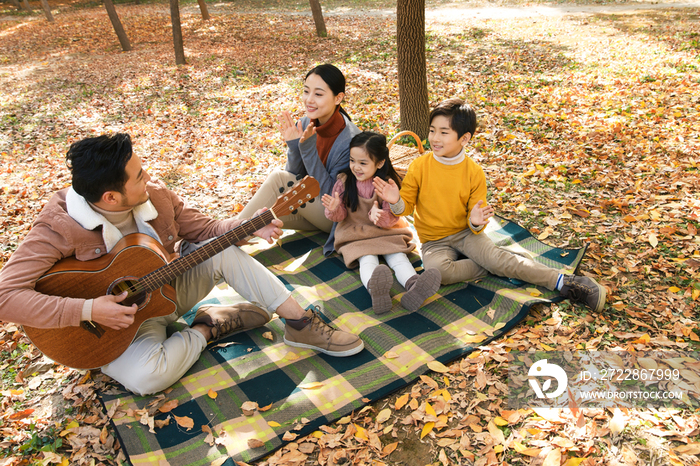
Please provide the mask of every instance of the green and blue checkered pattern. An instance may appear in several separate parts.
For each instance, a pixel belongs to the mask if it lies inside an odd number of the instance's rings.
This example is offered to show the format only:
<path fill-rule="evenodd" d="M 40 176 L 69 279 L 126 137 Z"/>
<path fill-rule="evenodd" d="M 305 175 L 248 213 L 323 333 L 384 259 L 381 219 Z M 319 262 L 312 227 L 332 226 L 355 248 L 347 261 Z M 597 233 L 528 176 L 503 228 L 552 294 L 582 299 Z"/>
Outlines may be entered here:
<path fill-rule="evenodd" d="M 318 306 L 324 318 L 341 329 L 361 335 L 365 343 L 365 350 L 352 357 L 335 358 L 313 351 L 289 347 L 283 343 L 284 323 L 276 318 L 264 327 L 229 337 L 210 346 L 191 369 L 165 397 L 179 400 L 179 406 L 167 414 L 157 414 L 155 419 L 164 419 L 171 414 L 192 418 L 195 426 L 188 431 L 173 421 L 151 434 L 137 414 L 113 419 L 124 450 L 133 465 L 207 465 L 223 456 L 231 457 L 223 464 L 234 465 L 236 461 L 251 462 L 266 455 L 285 444 L 282 437 L 288 430 L 303 436 L 354 411 L 411 383 L 428 371 L 426 364 L 434 359 L 446 364 L 508 331 L 525 317 L 533 303 L 560 301 L 558 292 L 489 275 L 477 282 L 444 286 L 417 311 L 412 313 L 402 310 L 399 301 L 404 290 L 396 281 L 392 289 L 394 310 L 378 317 L 372 310 L 370 296 L 361 283 L 357 270 L 348 270 L 337 255 L 326 259 L 321 252 L 327 235 L 320 233 L 288 232 L 275 247 L 249 247 L 248 251 L 280 278 L 303 306 Z M 582 259 L 586 249 L 567 250 L 550 247 L 538 241 L 516 223 L 495 217 L 485 232 L 500 246 L 567 273 L 573 273 Z M 107 409 L 118 403 L 121 411 L 142 409 L 154 401 L 155 397 L 140 397 L 124 392 L 120 394 L 102 394 Z M 247 400 L 269 409 L 247 416 L 242 413 L 241 406 Z M 214 447 L 205 441 L 205 424 L 222 440 Z M 409 256 L 417 270 L 421 268 L 420 256 L 413 254 Z M 263 447 L 249 448 L 249 439 L 261 440 Z M 224 295 L 207 301 L 226 303 L 228 298 Z M 474 343 L 475 335 L 484 335 L 485 341 Z M 218 395 L 214 398 L 208 396 L 210 390 Z M 383 356 L 392 351 L 391 359 Z"/>

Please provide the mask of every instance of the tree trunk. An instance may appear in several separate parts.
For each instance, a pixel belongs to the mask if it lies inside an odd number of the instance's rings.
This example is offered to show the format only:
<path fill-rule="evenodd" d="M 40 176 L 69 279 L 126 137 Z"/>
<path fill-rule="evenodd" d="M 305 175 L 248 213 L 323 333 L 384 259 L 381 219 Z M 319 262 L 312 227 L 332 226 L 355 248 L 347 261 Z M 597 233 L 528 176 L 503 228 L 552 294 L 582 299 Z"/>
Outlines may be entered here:
<path fill-rule="evenodd" d="M 54 22 L 54 19 L 52 15 L 50 7 L 47 0 L 40 0 L 42 8 L 48 21 L 50 22 Z"/>
<path fill-rule="evenodd" d="M 209 16 L 207 5 L 204 0 L 197 0 L 199 5 L 202 17 L 202 19 L 206 21 L 210 19 L 210 14 Z"/>
<path fill-rule="evenodd" d="M 327 37 L 327 32 L 324 19 L 323 17 L 321 5 L 319 0 L 309 0 L 312 13 L 316 28 L 317 35 L 320 37 Z"/>
<path fill-rule="evenodd" d="M 104 0 L 105 7 L 116 34 L 122 47 L 123 51 L 129 51 L 132 49 L 128 38 L 122 25 L 115 8 L 111 0 Z"/>
<path fill-rule="evenodd" d="M 29 12 L 32 12 L 32 10 L 28 2 L 28 0 L 22 0 L 22 4 L 24 9 Z"/>
<path fill-rule="evenodd" d="M 401 129 L 413 131 L 423 139 L 427 138 L 429 126 L 429 110 L 426 69 L 425 40 L 425 0 L 398 0 L 397 9 L 397 49 L 400 107 Z"/>
<path fill-rule="evenodd" d="M 11 2 L 17 9 L 21 11 L 23 8 L 19 1 L 20 0 L 11 0 Z"/>
<path fill-rule="evenodd" d="M 178 0 L 170 0 L 171 19 L 172 25 L 175 60 L 177 65 L 181 65 L 186 64 L 181 26 Z"/>

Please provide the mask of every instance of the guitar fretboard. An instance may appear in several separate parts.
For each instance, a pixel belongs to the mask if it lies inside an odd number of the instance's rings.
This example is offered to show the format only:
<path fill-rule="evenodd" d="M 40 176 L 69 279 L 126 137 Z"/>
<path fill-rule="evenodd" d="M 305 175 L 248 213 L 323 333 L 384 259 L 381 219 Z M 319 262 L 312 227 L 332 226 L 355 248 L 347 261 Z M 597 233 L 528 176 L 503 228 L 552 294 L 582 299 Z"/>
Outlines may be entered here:
<path fill-rule="evenodd" d="M 238 226 L 193 251 L 142 277 L 131 287 L 131 291 L 137 294 L 156 290 L 183 274 L 188 270 L 207 260 L 229 247 L 244 239 L 251 234 L 272 222 L 274 216 L 272 210 L 267 210 L 245 221 Z"/>

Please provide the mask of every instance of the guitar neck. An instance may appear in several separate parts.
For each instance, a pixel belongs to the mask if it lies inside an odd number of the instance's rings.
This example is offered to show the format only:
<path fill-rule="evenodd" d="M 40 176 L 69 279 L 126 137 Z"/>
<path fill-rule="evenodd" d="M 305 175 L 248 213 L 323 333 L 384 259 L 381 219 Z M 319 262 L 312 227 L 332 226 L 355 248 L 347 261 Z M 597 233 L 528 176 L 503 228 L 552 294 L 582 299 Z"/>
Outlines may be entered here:
<path fill-rule="evenodd" d="M 139 292 L 150 292 L 160 288 L 183 274 L 188 270 L 209 259 L 222 251 L 244 239 L 254 232 L 271 223 L 275 217 L 270 209 L 245 221 L 238 226 L 193 251 L 142 277 L 138 282 Z"/>

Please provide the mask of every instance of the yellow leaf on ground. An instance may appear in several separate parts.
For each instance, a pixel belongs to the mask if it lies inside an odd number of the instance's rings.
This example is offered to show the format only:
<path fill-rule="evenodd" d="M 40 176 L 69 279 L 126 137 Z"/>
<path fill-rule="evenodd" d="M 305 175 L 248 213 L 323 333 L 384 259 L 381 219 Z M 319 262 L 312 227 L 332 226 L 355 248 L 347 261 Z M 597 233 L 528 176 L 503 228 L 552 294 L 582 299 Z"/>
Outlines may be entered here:
<path fill-rule="evenodd" d="M 422 439 L 432 431 L 434 427 L 435 423 L 433 422 L 427 422 L 423 428 L 421 432 L 420 438 Z"/>
<path fill-rule="evenodd" d="M 650 232 L 648 240 L 651 246 L 655 248 L 658 244 L 658 239 L 656 235 L 657 234 L 651 233 Z"/>
<path fill-rule="evenodd" d="M 549 346 L 544 344 L 545 343 L 540 343 L 540 346 L 546 351 L 555 351 L 555 348 Z"/>
<path fill-rule="evenodd" d="M 426 414 L 433 415 L 431 416 L 435 416 L 437 415 L 434 409 L 430 404 L 426 402 Z"/>
<path fill-rule="evenodd" d="M 494 441 L 494 443 L 504 445 L 505 443 L 505 439 L 503 431 L 500 430 L 492 420 L 488 424 L 487 428 L 491 436 Z"/>
<path fill-rule="evenodd" d="M 354 424 L 354 425 L 356 429 L 355 437 L 362 440 L 369 440 L 367 430 L 362 427 L 357 425 L 358 424 Z"/>
<path fill-rule="evenodd" d="M 281 424 L 277 423 L 279 422 L 272 421 L 268 421 L 268 425 L 271 427 L 281 427 Z"/>
<path fill-rule="evenodd" d="M 449 372 L 449 370 L 445 365 L 438 361 L 433 360 L 427 363 L 428 368 L 435 372 L 441 373 L 445 373 Z"/>
<path fill-rule="evenodd" d="M 541 466 L 561 466 L 561 452 L 557 447 L 547 454 Z"/>
<path fill-rule="evenodd" d="M 216 399 L 218 395 L 217 392 L 216 392 L 211 389 L 209 389 L 207 393 L 208 396 L 212 399 Z"/>
<path fill-rule="evenodd" d="M 564 465 L 565 466 L 579 466 L 580 464 L 586 458 L 569 458 Z"/>
<path fill-rule="evenodd" d="M 700 297 L 700 289 L 694 289 L 691 294 L 692 300 L 695 301 Z"/>
<path fill-rule="evenodd" d="M 498 426 L 505 426 L 509 424 L 509 422 L 501 417 L 499 416 L 498 416 L 494 419 L 494 423 Z"/>
<path fill-rule="evenodd" d="M 389 351 L 384 354 L 385 359 L 386 358 L 389 359 L 393 359 L 398 358 L 399 355 L 395 352 L 391 351 Z"/>
<path fill-rule="evenodd" d="M 470 336 L 472 335 L 469 335 L 461 337 L 461 340 L 465 343 L 479 343 L 483 341 L 487 338 L 485 335 L 478 335 Z"/>
<path fill-rule="evenodd" d="M 409 394 L 407 393 L 398 398 L 395 404 L 395 410 L 399 410 L 403 408 L 408 402 L 409 398 Z"/>
<path fill-rule="evenodd" d="M 680 290 L 681 289 L 675 286 L 673 286 L 668 289 L 668 291 L 671 293 L 678 293 Z"/>
<path fill-rule="evenodd" d="M 320 388 L 324 386 L 324 383 L 320 382 L 310 382 L 312 383 L 308 383 L 299 385 L 299 388 L 304 389 L 311 390 Z"/>
<path fill-rule="evenodd" d="M 381 410 L 380 412 L 377 416 L 376 418 L 376 422 L 381 423 L 385 422 L 386 421 L 391 417 L 392 411 L 388 408 Z"/>

